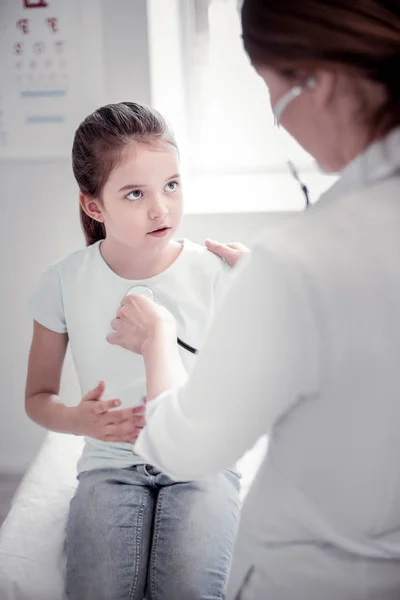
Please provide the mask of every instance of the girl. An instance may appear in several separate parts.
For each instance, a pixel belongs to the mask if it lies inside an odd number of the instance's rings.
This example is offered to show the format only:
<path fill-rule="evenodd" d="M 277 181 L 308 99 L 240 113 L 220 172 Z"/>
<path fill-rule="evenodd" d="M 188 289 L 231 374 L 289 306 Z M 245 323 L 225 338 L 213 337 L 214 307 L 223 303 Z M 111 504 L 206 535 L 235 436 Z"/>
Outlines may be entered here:
<path fill-rule="evenodd" d="M 235 471 L 226 470 L 213 477 L 176 483 L 131 451 L 144 422 L 143 403 L 146 387 L 143 358 L 106 341 L 111 321 L 123 297 L 136 285 L 151 288 L 157 300 L 175 316 L 179 336 L 196 348 L 201 347 L 219 295 L 227 278 L 226 264 L 206 249 L 186 240 L 174 241 L 173 237 L 181 221 L 182 203 L 178 150 L 173 136 L 160 114 L 148 108 L 127 102 L 102 107 L 86 118 L 76 131 L 72 153 L 73 171 L 80 190 L 80 215 L 87 246 L 48 268 L 41 277 L 32 298 L 34 325 L 26 388 L 26 411 L 32 419 L 48 429 L 85 436 L 85 448 L 78 464 L 78 487 L 71 504 L 67 528 L 67 593 L 72 600 L 144 600 L 174 600 L 221 599 L 228 572 L 239 515 L 239 481 Z M 66 407 L 58 397 L 62 368 L 68 342 L 71 349 L 83 397 L 78 407 Z M 192 368 L 195 358 L 188 350 L 177 346 L 173 351 L 180 355 L 187 372 Z M 187 373 L 177 374 L 182 382 Z"/>

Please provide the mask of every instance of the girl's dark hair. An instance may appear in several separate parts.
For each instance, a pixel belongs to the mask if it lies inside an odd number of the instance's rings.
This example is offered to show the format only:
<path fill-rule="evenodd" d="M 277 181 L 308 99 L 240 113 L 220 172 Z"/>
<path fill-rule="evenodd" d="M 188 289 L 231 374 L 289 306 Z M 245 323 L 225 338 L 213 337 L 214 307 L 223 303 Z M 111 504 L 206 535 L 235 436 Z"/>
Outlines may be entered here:
<path fill-rule="evenodd" d="M 382 135 L 400 123 L 400 0 L 244 0 L 241 13 L 244 47 L 253 65 L 270 67 L 288 76 L 295 76 L 299 70 L 322 68 L 340 68 L 382 84 L 387 90 L 387 101 L 374 116 L 372 126 Z"/>
<path fill-rule="evenodd" d="M 123 102 L 115 104 L 109 104 L 98 109 L 88 116 L 80 125 L 75 133 L 72 151 L 72 165 L 75 178 L 82 193 L 101 202 L 101 197 L 104 186 L 112 170 L 117 166 L 122 152 L 126 146 L 136 142 L 148 143 L 163 141 L 170 143 L 177 149 L 176 141 L 164 118 L 156 110 L 131 102 Z M 80 206 L 80 215 L 81 223 L 87 246 L 105 238 L 105 229 L 104 225 L 88 216 Z"/>

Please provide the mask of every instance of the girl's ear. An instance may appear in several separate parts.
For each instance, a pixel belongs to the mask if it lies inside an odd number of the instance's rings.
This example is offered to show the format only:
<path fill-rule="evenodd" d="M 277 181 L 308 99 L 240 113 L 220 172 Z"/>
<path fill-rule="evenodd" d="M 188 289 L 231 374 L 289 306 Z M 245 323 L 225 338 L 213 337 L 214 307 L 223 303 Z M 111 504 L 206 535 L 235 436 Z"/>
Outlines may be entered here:
<path fill-rule="evenodd" d="M 99 222 L 104 223 L 104 218 L 101 206 L 98 200 L 95 199 L 88 196 L 81 191 L 79 194 L 79 199 L 80 205 L 83 211 L 91 218 Z"/>

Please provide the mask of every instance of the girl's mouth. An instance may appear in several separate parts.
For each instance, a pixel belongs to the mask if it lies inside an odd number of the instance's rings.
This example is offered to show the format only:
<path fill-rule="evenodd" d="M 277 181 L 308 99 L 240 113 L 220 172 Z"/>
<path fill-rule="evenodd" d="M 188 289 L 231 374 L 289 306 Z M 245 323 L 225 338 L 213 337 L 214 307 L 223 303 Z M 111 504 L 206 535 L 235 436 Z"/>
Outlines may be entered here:
<path fill-rule="evenodd" d="M 149 235 L 151 235 L 155 237 L 163 237 L 167 235 L 171 228 L 166 226 L 164 227 L 163 227 L 151 232 L 149 232 Z"/>

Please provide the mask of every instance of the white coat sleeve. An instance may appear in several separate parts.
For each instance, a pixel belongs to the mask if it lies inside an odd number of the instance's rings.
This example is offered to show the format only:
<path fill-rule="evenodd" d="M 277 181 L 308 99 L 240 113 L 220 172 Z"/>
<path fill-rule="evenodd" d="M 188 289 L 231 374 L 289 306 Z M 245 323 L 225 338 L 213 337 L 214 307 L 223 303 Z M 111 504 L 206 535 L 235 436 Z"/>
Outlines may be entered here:
<path fill-rule="evenodd" d="M 175 480 L 189 480 L 204 477 L 232 465 L 259 437 L 270 429 L 276 420 L 300 398 L 316 392 L 318 384 L 318 330 L 305 278 L 301 270 L 289 261 L 279 260 L 261 246 L 254 250 L 251 258 L 238 273 L 210 330 L 200 355 L 188 381 L 183 388 L 166 391 L 147 405 L 147 425 L 142 431 L 135 446 L 135 452 Z"/>

